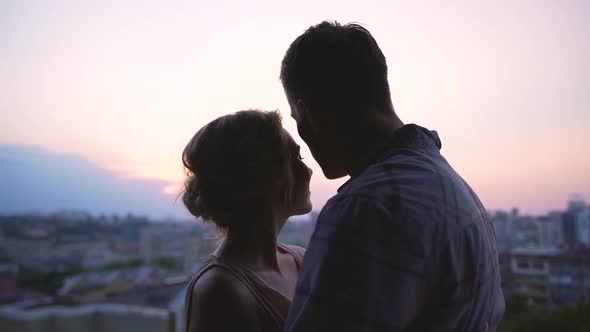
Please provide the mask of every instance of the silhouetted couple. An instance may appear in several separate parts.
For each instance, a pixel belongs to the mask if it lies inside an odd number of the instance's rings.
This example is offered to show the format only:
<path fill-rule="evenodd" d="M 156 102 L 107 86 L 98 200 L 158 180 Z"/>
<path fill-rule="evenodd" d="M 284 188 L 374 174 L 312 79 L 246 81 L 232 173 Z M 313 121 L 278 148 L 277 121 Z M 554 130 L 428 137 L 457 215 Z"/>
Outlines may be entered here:
<path fill-rule="evenodd" d="M 359 25 L 325 22 L 311 27 L 291 44 L 283 59 L 280 77 L 299 133 L 328 179 L 351 177 L 323 207 L 307 250 L 279 243 L 276 238 L 289 217 L 311 211 L 309 184 L 312 172 L 302 161 L 297 143 L 282 127 L 278 112 L 242 111 L 216 119 L 198 131 L 184 150 L 183 161 L 188 173 L 183 201 L 193 215 L 214 223 L 224 236 L 223 241 L 192 280 L 187 295 L 187 331 L 278 331 L 301 332 L 364 331 L 495 331 L 504 309 L 494 231 L 483 206 L 475 193 L 440 154 L 441 142 L 435 132 L 413 124 L 404 125 L 394 111 L 390 95 L 385 57 L 369 32 Z"/>

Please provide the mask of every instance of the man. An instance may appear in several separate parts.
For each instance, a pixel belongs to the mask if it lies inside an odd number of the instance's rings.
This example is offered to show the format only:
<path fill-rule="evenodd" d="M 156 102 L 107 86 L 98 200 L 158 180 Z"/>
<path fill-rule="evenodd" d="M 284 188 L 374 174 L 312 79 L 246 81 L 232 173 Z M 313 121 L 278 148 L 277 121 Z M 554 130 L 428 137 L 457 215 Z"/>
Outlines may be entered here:
<path fill-rule="evenodd" d="M 359 25 L 324 22 L 311 27 L 291 44 L 282 62 L 281 79 L 301 138 L 306 142 L 326 177 L 332 179 L 350 175 L 350 179 L 322 209 L 305 258 L 286 328 L 289 332 L 342 331 L 495 331 L 504 310 L 494 232 L 483 205 L 473 191 L 440 154 L 441 143 L 436 133 L 413 124 L 404 125 L 394 111 L 389 90 L 385 57 L 369 32 Z"/>

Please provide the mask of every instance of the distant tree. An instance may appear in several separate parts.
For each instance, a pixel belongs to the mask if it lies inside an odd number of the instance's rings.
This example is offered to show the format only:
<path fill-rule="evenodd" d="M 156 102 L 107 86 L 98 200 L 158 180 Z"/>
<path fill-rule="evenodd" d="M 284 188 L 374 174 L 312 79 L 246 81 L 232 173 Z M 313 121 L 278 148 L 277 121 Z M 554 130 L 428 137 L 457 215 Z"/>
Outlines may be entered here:
<path fill-rule="evenodd" d="M 524 296 L 516 294 L 514 294 L 506 305 L 506 317 L 508 318 L 511 316 L 519 314 L 528 310 L 529 310 L 527 302 L 527 298 Z"/>
<path fill-rule="evenodd" d="M 550 312 L 539 309 L 530 308 L 515 314 L 509 313 L 501 323 L 497 331 L 500 332 L 542 332 L 586 332 L 590 331 L 590 305 L 583 305 L 579 304 L 574 306 L 568 306 L 560 308 Z"/>
<path fill-rule="evenodd" d="M 105 265 L 103 268 L 99 269 L 105 271 L 110 270 L 138 267 L 143 265 L 144 261 L 139 258 L 135 258 L 137 259 L 132 259 L 125 262 L 120 262 L 112 263 Z"/>
<path fill-rule="evenodd" d="M 4 237 L 11 239 L 27 239 L 28 237 L 25 232 L 23 226 L 17 223 L 12 220 L 8 220 L 7 222 L 4 222 L 0 224 L 0 230 L 3 234 Z"/>
<path fill-rule="evenodd" d="M 0 256 L 0 263 L 14 263 L 14 259 L 10 257 L 4 256 Z"/>
<path fill-rule="evenodd" d="M 174 258 L 170 257 L 161 257 L 156 261 L 156 265 L 162 268 L 173 270 L 178 268 L 178 263 Z"/>
<path fill-rule="evenodd" d="M 20 288 L 34 290 L 48 295 L 55 296 L 57 292 L 63 285 L 66 278 L 83 272 L 83 270 L 78 268 L 68 270 L 64 272 L 42 272 L 31 270 L 20 265 L 17 281 Z"/>

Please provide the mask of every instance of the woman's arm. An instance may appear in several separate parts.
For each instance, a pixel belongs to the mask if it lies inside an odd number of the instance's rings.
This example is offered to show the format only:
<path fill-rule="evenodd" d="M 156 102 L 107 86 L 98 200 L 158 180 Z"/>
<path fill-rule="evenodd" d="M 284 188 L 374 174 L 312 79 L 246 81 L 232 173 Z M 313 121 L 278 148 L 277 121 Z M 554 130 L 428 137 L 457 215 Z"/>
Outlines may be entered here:
<path fill-rule="evenodd" d="M 196 283 L 193 289 L 191 300 L 189 332 L 231 332 L 235 331 L 256 332 L 260 331 L 256 308 L 257 308 L 255 301 L 249 290 L 238 281 L 231 273 L 219 268 L 214 268 L 203 275 Z"/>

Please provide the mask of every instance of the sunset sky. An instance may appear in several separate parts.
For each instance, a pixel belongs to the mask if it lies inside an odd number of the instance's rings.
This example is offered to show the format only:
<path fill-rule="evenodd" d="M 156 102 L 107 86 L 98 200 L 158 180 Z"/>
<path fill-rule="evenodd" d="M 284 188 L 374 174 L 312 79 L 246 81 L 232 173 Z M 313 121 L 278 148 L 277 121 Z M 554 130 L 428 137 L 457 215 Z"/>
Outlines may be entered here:
<path fill-rule="evenodd" d="M 246 108 L 280 109 L 286 129 L 300 142 L 278 77 L 282 57 L 292 40 L 308 27 L 325 19 L 362 23 L 373 34 L 387 58 L 392 97 L 396 111 L 405 123 L 415 123 L 437 131 L 443 142 L 442 153 L 478 193 L 488 209 L 506 209 L 516 206 L 525 212 L 537 214 L 564 207 L 570 193 L 582 193 L 590 201 L 590 1 L 358 1 L 145 1 L 62 1 L 0 0 L 0 144 L 44 147 L 50 151 L 77 155 L 125 177 L 165 180 L 163 199 L 176 195 L 183 177 L 180 156 L 186 143 L 200 127 L 219 116 Z M 315 207 L 320 208 L 345 180 L 327 181 L 303 143 L 302 155 L 314 171 L 311 190 Z"/>

